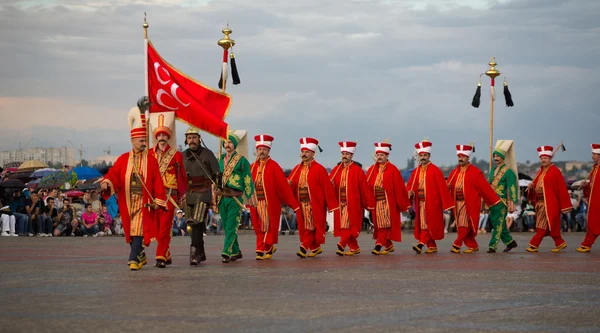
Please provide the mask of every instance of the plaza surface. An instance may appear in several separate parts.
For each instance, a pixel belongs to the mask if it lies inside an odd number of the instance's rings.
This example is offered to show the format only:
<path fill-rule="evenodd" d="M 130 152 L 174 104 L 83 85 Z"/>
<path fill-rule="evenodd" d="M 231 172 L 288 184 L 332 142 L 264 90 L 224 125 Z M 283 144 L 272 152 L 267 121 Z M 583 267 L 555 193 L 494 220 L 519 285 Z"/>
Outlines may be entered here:
<path fill-rule="evenodd" d="M 416 255 L 411 249 L 412 233 L 403 233 L 403 243 L 396 244 L 397 251 L 387 256 L 370 255 L 374 241 L 364 232 L 359 238 L 363 253 L 352 257 L 335 256 L 336 239 L 329 235 L 322 254 L 316 258 L 300 259 L 295 255 L 299 244 L 297 236 L 281 236 L 277 252 L 271 261 L 254 260 L 254 233 L 242 230 L 239 237 L 244 256 L 241 261 L 225 264 L 219 262 L 223 237 L 210 235 L 205 238 L 208 260 L 198 267 L 188 266 L 189 237 L 174 237 L 172 242 L 173 264 L 165 269 L 153 267 L 154 259 L 140 271 L 129 271 L 126 265 L 128 247 L 122 237 L 78 238 L 0 237 L 0 332 L 200 332 L 484 332 L 600 332 L 600 244 L 593 253 L 581 254 L 574 251 L 584 237 L 583 233 L 563 234 L 569 247 L 561 253 L 550 253 L 554 243 L 547 237 L 536 255 L 524 251 L 531 233 L 514 233 L 519 247 L 509 253 L 486 254 L 485 249 L 490 235 L 477 236 L 482 252 L 471 254 L 451 254 L 448 249 L 457 234 L 450 233 L 439 243 L 440 253 L 433 255 Z M 154 242 L 147 251 L 150 260 L 156 247 Z"/>

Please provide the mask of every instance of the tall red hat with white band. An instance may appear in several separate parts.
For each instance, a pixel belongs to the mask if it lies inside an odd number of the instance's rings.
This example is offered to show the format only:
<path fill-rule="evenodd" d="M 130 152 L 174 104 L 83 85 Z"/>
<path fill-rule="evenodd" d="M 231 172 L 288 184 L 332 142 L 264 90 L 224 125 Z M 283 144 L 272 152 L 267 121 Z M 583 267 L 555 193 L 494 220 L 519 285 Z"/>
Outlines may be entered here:
<path fill-rule="evenodd" d="M 145 114 L 141 113 L 138 118 L 131 122 L 130 125 L 130 133 L 131 139 L 140 138 L 147 138 L 147 134 L 146 121 Z"/>
<path fill-rule="evenodd" d="M 308 150 L 315 152 L 319 149 L 319 141 L 313 138 L 302 138 L 300 139 L 301 151 Z"/>
<path fill-rule="evenodd" d="M 427 153 L 431 153 L 432 147 L 432 143 L 424 140 L 415 144 L 415 148 L 418 154 Z"/>
<path fill-rule="evenodd" d="M 473 146 L 469 145 L 456 145 L 456 152 L 457 156 L 461 156 L 461 155 L 469 157 L 472 155 L 473 151 Z"/>
<path fill-rule="evenodd" d="M 600 144 L 591 144 L 592 153 L 599 154 L 600 154 Z"/>
<path fill-rule="evenodd" d="M 379 143 L 374 143 L 375 149 L 375 153 L 384 153 L 389 155 L 392 146 L 390 143 L 384 142 L 377 142 Z"/>
<path fill-rule="evenodd" d="M 275 138 L 267 134 L 262 134 L 260 135 L 256 135 L 254 138 L 256 142 L 256 148 L 265 147 L 263 148 L 268 148 L 270 149 Z"/>
<path fill-rule="evenodd" d="M 340 147 L 341 151 L 341 152 L 345 152 L 349 153 L 354 154 L 356 150 L 357 142 L 343 141 L 338 143 Z"/>
<path fill-rule="evenodd" d="M 552 157 L 553 157 L 553 147 L 551 146 L 541 146 L 537 148 L 537 149 L 539 157 L 545 156 Z"/>

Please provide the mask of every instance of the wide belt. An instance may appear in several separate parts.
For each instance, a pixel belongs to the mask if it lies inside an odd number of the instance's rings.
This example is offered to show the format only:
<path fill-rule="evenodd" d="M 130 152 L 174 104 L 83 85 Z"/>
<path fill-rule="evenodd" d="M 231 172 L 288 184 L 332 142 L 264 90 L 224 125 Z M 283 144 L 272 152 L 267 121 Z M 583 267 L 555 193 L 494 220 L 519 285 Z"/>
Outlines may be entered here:
<path fill-rule="evenodd" d="M 310 200 L 309 191 L 307 187 L 300 187 L 299 190 L 299 201 L 302 202 L 310 202 Z"/>
<path fill-rule="evenodd" d="M 203 176 L 197 176 L 193 177 L 189 177 L 189 189 L 196 192 L 203 191 L 210 188 L 212 184 L 212 182 L 207 178 Z"/>
<path fill-rule="evenodd" d="M 381 187 L 375 187 L 375 197 L 376 201 L 385 201 L 386 199 L 386 195 L 385 190 Z"/>
<path fill-rule="evenodd" d="M 420 201 L 425 200 L 425 190 L 423 189 L 419 189 L 418 192 L 418 197 Z"/>
<path fill-rule="evenodd" d="M 221 195 L 224 197 L 241 197 L 243 193 L 242 192 L 242 191 L 226 187 L 221 190 Z"/>
<path fill-rule="evenodd" d="M 462 201 L 466 200 L 464 198 L 464 192 L 461 190 L 456 190 L 456 200 L 458 201 Z"/>
<path fill-rule="evenodd" d="M 543 194 L 541 195 L 536 195 L 536 201 L 543 202 L 544 200 L 544 196 Z"/>
<path fill-rule="evenodd" d="M 255 192 L 257 200 L 265 200 L 266 198 L 264 190 L 264 187 L 261 185 L 255 185 Z"/>
<path fill-rule="evenodd" d="M 345 205 L 347 204 L 347 200 L 346 187 L 341 187 L 340 190 L 340 203 Z"/>

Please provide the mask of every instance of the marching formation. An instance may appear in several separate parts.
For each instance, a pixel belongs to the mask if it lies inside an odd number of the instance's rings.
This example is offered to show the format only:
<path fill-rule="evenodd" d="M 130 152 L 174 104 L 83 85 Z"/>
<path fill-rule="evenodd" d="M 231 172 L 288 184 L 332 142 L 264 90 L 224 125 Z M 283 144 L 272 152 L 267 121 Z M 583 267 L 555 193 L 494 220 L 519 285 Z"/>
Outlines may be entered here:
<path fill-rule="evenodd" d="M 172 130 L 160 114 L 153 134 L 157 146 L 147 149 L 147 127 L 144 112 L 149 106 L 148 98 L 138 101 L 138 112 L 130 116 L 132 150 L 120 156 L 101 183 L 105 197 L 117 193 L 126 240 L 131 249 L 128 263 L 130 270 L 140 270 L 147 262 L 145 248 L 156 238 L 156 267 L 163 268 L 172 263 L 170 249 L 171 222 L 176 210 L 183 209 L 192 230 L 189 263 L 195 266 L 206 260 L 203 238 L 208 211 L 211 207 L 222 216 L 225 233 L 222 255 L 223 264 L 243 259 L 237 236 L 242 210 L 249 207 L 256 238 L 255 260 L 270 260 L 277 250 L 279 218 L 282 206 L 286 205 L 296 212 L 300 242 L 297 256 L 302 259 L 321 255 L 326 237 L 326 218 L 329 211 L 334 217 L 334 236 L 339 238 L 336 255 L 351 256 L 362 253 L 358 240 L 365 210 L 371 213 L 374 229 L 372 255 L 387 255 L 395 251 L 394 242 L 401 242 L 401 213 L 413 208 L 416 214 L 414 236 L 418 243 L 411 248 L 418 254 L 439 252 L 436 241 L 444 238 L 444 214 L 453 214 L 457 225 L 457 237 L 449 250 L 453 253 L 474 253 L 480 250 L 476 239 L 480 212 L 483 204 L 490 212 L 493 233 L 486 252 L 495 253 L 501 240 L 505 245 L 504 253 L 519 246 L 508 231 L 505 221 L 507 214 L 514 212 L 519 194 L 512 140 L 503 140 L 498 142 L 493 154 L 495 164 L 487 176 L 469 161 L 475 149 L 473 144 L 456 144 L 458 164 L 446 180 L 440 169 L 430 161 L 433 143 L 426 140 L 414 144 L 419 163 L 406 183 L 397 167 L 388 160 L 393 146 L 388 142 L 374 142 L 374 163 L 366 172 L 352 160 L 358 143 L 346 141 L 339 142 L 341 160 L 328 175 L 326 168 L 315 160 L 316 153 L 321 150 L 318 140 L 306 137 L 300 139 L 301 162 L 295 166 L 287 179 L 280 165 L 269 156 L 275 138 L 267 134 L 255 135 L 256 162 L 251 163 L 236 150 L 241 139 L 232 131 L 221 145 L 225 152 L 217 159 L 214 153 L 204 145 L 199 130 L 191 126 L 185 133 L 185 144 L 189 147 L 182 153 L 168 145 Z M 543 146 L 536 149 L 542 166 L 524 193 L 535 205 L 536 231 L 525 251 L 536 253 L 544 237 L 551 236 L 556 247 L 551 252 L 559 252 L 568 246 L 561 236 L 560 216 L 573 208 L 561 170 L 552 164 L 553 146 Z M 599 176 L 600 144 L 592 144 L 592 158 L 595 164 L 583 188 L 584 196 L 589 203 L 587 234 L 577 252 L 589 252 L 600 233 L 600 185 L 596 186 Z"/>

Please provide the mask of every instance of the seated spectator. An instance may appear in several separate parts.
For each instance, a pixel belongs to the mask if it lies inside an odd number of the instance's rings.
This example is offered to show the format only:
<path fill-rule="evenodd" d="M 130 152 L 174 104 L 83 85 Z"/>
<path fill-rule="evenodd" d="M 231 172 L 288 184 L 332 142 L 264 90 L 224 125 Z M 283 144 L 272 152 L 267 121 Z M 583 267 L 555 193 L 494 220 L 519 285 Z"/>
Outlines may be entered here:
<path fill-rule="evenodd" d="M 98 217 L 99 217 L 99 223 L 101 222 L 102 223 L 102 227 L 100 230 L 106 234 L 111 235 L 114 233 L 114 229 L 113 220 L 111 216 L 108 211 L 108 207 L 105 205 L 103 205 L 100 213 Z"/>
<path fill-rule="evenodd" d="M 82 226 L 81 230 L 83 234 L 83 237 L 87 237 L 89 235 L 96 237 L 99 231 L 98 216 L 95 212 L 93 212 L 91 203 L 85 203 L 85 210 L 81 216 Z"/>
<path fill-rule="evenodd" d="M 221 218 L 219 214 L 212 213 L 210 218 L 209 221 L 208 227 L 208 231 L 214 233 L 214 235 L 219 235 L 222 229 L 222 222 Z"/>
<path fill-rule="evenodd" d="M 90 202 L 92 205 L 92 211 L 97 213 L 98 215 L 101 211 L 103 206 L 101 201 L 99 198 L 99 194 L 95 191 L 91 191 L 90 196 Z"/>
<path fill-rule="evenodd" d="M 290 207 L 284 206 L 283 206 L 281 210 L 281 234 L 284 234 L 285 231 L 288 231 L 292 236 L 294 233 L 296 229 L 297 231 L 296 219 L 296 215 L 294 211 Z"/>
<path fill-rule="evenodd" d="M 25 208 L 28 215 L 29 220 L 28 227 L 28 236 L 34 236 L 37 232 L 37 236 L 41 237 L 46 235 L 42 231 L 42 223 L 43 201 L 39 199 L 39 195 L 36 191 L 32 193 L 30 193 L 30 199 L 25 198 Z"/>
<path fill-rule="evenodd" d="M 530 232 L 534 232 L 536 215 L 535 208 L 532 201 L 527 201 L 523 215 L 523 223 L 524 229 L 526 229 Z"/>
<path fill-rule="evenodd" d="M 71 206 L 70 199 L 66 198 L 63 201 L 63 207 L 58 210 L 58 221 L 54 230 L 54 236 L 56 237 L 66 235 L 76 236 L 75 235 L 77 228 L 78 230 L 79 222 L 77 218 L 75 209 Z"/>
<path fill-rule="evenodd" d="M 487 210 L 482 207 L 482 209 L 480 213 L 479 223 L 478 230 L 478 234 L 483 234 L 487 233 L 486 229 L 487 221 L 488 223 L 489 214 Z"/>
<path fill-rule="evenodd" d="M 16 233 L 20 236 L 27 236 L 28 221 L 28 217 L 25 213 L 24 198 L 21 194 L 21 191 L 17 190 L 10 195 L 9 207 L 11 212 L 15 218 L 16 224 Z"/>
<path fill-rule="evenodd" d="M 584 200 L 583 200 L 581 195 L 579 195 L 577 200 L 577 204 L 573 207 L 575 207 L 575 219 L 576 223 L 580 226 L 580 230 L 583 231 L 587 231 L 588 207 L 588 203 Z"/>
<path fill-rule="evenodd" d="M 2 229 L 1 236 L 19 236 L 15 233 L 15 229 L 16 221 L 15 217 L 10 211 L 10 206 L 3 206 L 3 203 L 0 202 L 0 206 L 2 206 L 0 209 L 0 221 Z"/>
<path fill-rule="evenodd" d="M 506 219 L 506 226 L 509 231 L 510 231 L 513 226 L 513 225 L 517 225 L 517 223 L 515 223 L 520 217 L 521 211 L 521 207 L 516 205 L 515 206 L 515 211 L 512 213 L 508 213 Z"/>
<path fill-rule="evenodd" d="M 42 231 L 46 236 L 51 237 L 53 233 L 54 227 L 58 221 L 58 212 L 55 206 L 55 198 L 51 197 L 47 197 L 46 200 L 47 205 L 44 208 L 42 217 L 43 221 L 42 225 L 43 231 Z"/>
<path fill-rule="evenodd" d="M 185 214 L 181 209 L 180 209 L 176 211 L 176 214 L 174 218 L 172 229 L 172 235 L 175 236 L 185 236 L 186 232 L 187 225 L 184 218 Z"/>
<path fill-rule="evenodd" d="M 114 234 L 120 236 L 124 236 L 124 231 L 122 225 L 122 221 L 120 215 L 116 215 L 113 220 L 113 222 Z"/>

